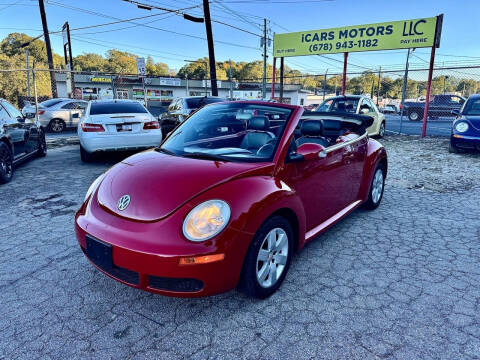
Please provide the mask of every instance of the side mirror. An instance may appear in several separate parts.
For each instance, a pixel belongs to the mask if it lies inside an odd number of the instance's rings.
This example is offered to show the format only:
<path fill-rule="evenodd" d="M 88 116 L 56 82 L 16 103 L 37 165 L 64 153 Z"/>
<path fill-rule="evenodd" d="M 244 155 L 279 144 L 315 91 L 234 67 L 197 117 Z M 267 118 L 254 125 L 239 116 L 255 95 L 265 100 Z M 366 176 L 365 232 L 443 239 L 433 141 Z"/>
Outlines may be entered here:
<path fill-rule="evenodd" d="M 325 158 L 327 154 L 324 147 L 318 144 L 314 143 L 304 143 L 298 147 L 294 156 L 293 155 L 293 159 L 298 160 L 302 159 L 306 161 L 309 161 L 321 158 Z M 294 159 L 297 157 L 299 159 Z"/>
<path fill-rule="evenodd" d="M 453 109 L 452 111 L 451 109 L 451 114 L 455 116 L 460 116 L 460 111 L 457 109 Z"/>
<path fill-rule="evenodd" d="M 72 113 L 72 118 L 76 118 L 76 119 L 80 118 L 80 114 L 78 113 L 74 113 L 73 115 Z"/>
<path fill-rule="evenodd" d="M 20 116 L 18 116 L 17 119 L 17 121 L 21 123 L 25 123 L 25 118 Z"/>

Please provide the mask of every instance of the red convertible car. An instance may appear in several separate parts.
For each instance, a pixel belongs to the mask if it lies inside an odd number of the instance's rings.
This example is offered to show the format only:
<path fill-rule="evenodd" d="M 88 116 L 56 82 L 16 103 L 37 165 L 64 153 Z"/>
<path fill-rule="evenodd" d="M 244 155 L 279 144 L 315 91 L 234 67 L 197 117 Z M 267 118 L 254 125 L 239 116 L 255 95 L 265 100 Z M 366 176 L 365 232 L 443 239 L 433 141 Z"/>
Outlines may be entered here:
<path fill-rule="evenodd" d="M 86 195 L 85 200 L 75 217 L 76 236 L 83 253 L 99 270 L 118 281 L 133 287 L 164 295 L 190 297 L 216 294 L 238 287 L 249 295 L 264 298 L 278 289 L 286 275 L 294 253 L 319 234 L 361 205 L 374 210 L 381 202 L 387 170 L 387 153 L 380 143 L 369 138 L 366 131 L 374 119 L 368 116 L 342 113 L 308 113 L 298 106 L 260 102 L 245 101 L 219 103 L 206 106 L 176 128 L 158 148 L 134 155 L 117 164 L 93 182 Z"/>

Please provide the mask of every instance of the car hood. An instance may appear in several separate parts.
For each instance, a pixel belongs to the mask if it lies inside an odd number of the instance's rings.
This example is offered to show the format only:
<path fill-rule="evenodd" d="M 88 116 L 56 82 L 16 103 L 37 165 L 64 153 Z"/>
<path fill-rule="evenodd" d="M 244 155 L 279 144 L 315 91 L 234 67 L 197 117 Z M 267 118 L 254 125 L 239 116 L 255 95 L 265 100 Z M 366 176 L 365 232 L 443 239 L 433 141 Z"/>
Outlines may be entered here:
<path fill-rule="evenodd" d="M 195 159 L 172 156 L 151 150 L 130 157 L 115 166 L 107 172 L 98 190 L 97 197 L 100 205 L 119 216 L 139 221 L 156 221 L 166 217 L 191 199 L 203 192 L 219 184 L 235 178 L 253 175 L 268 175 L 272 173 L 274 165 L 270 163 L 245 163 L 223 162 L 199 159 Z M 117 204 L 123 195 L 130 195 L 130 204 L 122 212 L 118 209 Z"/>

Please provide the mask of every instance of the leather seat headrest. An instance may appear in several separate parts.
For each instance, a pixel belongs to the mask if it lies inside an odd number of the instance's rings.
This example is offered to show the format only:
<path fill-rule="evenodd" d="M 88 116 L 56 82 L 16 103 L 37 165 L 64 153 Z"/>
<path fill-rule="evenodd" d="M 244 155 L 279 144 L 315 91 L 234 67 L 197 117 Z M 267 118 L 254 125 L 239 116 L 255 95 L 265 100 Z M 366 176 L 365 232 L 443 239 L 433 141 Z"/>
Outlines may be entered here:
<path fill-rule="evenodd" d="M 341 130 L 341 122 L 337 120 L 332 120 L 324 119 L 323 121 L 322 119 L 323 127 L 326 130 Z"/>
<path fill-rule="evenodd" d="M 321 136 L 322 134 L 322 121 L 320 120 L 307 120 L 302 123 L 301 128 L 301 132 L 302 136 Z"/>
<path fill-rule="evenodd" d="M 264 131 L 268 131 L 270 128 L 270 124 L 269 119 L 265 116 L 256 116 L 251 118 L 248 122 L 248 129 L 255 130 Z"/>

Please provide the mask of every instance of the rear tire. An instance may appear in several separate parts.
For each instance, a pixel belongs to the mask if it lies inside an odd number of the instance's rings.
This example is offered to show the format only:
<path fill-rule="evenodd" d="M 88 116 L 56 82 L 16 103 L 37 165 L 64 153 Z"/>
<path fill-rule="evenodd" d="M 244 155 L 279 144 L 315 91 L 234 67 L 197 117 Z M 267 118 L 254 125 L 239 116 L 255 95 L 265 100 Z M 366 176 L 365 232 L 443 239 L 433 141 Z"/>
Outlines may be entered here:
<path fill-rule="evenodd" d="M 5 184 L 3 183 L 8 183 L 12 179 L 14 170 L 13 169 L 13 155 L 11 150 L 6 143 L 0 141 L 0 183 Z"/>
<path fill-rule="evenodd" d="M 408 113 L 408 117 L 410 121 L 419 121 L 423 119 L 423 113 L 420 112 L 420 110 L 413 109 L 415 110 L 410 110 Z"/>
<path fill-rule="evenodd" d="M 93 161 L 94 159 L 94 154 L 90 153 L 88 153 L 80 144 L 80 155 L 82 162 L 84 162 L 88 163 Z"/>
<path fill-rule="evenodd" d="M 240 290 L 249 296 L 263 299 L 268 297 L 274 293 L 281 285 L 288 271 L 293 253 L 294 233 L 288 220 L 280 216 L 275 216 L 270 218 L 262 224 L 254 236 L 245 258 L 239 286 Z"/>
<path fill-rule="evenodd" d="M 365 208 L 371 210 L 376 209 L 380 204 L 383 197 L 385 183 L 386 171 L 385 164 L 379 163 L 376 168 L 374 174 L 371 184 L 368 198 L 364 205 Z"/>
<path fill-rule="evenodd" d="M 44 131 L 41 130 L 39 133 L 38 147 L 37 152 L 37 156 L 41 157 L 45 157 L 47 153 L 47 149 L 46 138 Z"/>
<path fill-rule="evenodd" d="M 48 126 L 49 130 L 50 131 L 54 133 L 60 133 L 64 131 L 66 126 L 64 121 L 60 119 L 52 119 L 49 124 Z"/>

